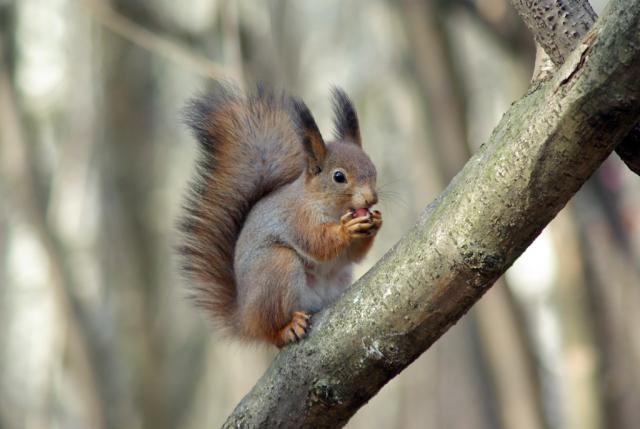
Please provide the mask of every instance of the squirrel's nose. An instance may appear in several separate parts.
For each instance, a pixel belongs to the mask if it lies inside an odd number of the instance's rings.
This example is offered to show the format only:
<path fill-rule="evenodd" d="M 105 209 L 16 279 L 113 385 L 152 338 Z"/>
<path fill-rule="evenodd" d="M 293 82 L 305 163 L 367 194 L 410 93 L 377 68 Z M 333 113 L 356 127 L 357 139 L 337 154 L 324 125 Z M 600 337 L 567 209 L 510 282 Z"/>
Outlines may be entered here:
<path fill-rule="evenodd" d="M 366 196 L 365 197 L 365 202 L 367 206 L 371 206 L 375 205 L 378 201 L 378 197 L 376 192 L 375 191 L 371 191 L 371 193 Z"/>

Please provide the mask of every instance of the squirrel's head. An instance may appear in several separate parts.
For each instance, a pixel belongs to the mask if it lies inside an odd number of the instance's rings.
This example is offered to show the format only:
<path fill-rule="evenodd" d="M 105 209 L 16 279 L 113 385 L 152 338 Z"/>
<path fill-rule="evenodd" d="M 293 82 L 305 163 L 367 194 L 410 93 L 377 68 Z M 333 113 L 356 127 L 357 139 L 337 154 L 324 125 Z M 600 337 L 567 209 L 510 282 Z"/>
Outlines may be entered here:
<path fill-rule="evenodd" d="M 329 199 L 337 217 L 352 209 L 369 208 L 378 202 L 376 187 L 376 169 L 367 154 L 363 151 L 357 115 L 352 103 L 344 91 L 335 88 L 333 92 L 335 140 L 325 144 L 311 113 L 302 101 L 294 101 L 295 109 L 299 115 L 304 150 L 307 160 L 305 172 L 305 185 L 308 191 L 318 194 L 319 199 L 323 199 L 324 205 Z"/>

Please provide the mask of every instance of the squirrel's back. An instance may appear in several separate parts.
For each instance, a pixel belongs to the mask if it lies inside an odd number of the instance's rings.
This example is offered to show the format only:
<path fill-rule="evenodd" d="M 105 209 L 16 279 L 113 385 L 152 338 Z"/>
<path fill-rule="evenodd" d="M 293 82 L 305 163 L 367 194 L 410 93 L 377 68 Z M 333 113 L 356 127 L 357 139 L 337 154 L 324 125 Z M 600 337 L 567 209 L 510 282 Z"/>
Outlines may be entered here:
<path fill-rule="evenodd" d="M 206 95 L 191 102 L 187 108 L 187 121 L 199 142 L 200 153 L 195 176 L 185 206 L 185 213 L 179 224 L 184 236 L 179 251 L 182 257 L 182 268 L 193 288 L 193 297 L 197 304 L 205 308 L 215 321 L 228 326 L 236 307 L 236 291 L 233 266 L 235 244 L 245 220 L 253 205 L 268 193 L 293 181 L 304 170 L 304 158 L 295 104 L 288 96 L 259 87 L 253 94 L 244 95 L 237 89 L 227 84 L 217 83 L 214 89 Z"/>

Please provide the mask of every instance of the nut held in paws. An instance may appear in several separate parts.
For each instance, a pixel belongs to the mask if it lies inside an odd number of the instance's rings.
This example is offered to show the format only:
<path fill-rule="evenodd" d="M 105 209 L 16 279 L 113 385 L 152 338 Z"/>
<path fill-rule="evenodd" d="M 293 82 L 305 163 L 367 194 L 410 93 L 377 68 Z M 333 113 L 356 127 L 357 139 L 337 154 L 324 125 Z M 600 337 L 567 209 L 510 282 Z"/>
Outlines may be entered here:
<path fill-rule="evenodd" d="M 355 210 L 353 216 L 354 218 L 366 216 L 371 214 L 370 213 L 369 210 L 365 208 L 360 208 Z"/>

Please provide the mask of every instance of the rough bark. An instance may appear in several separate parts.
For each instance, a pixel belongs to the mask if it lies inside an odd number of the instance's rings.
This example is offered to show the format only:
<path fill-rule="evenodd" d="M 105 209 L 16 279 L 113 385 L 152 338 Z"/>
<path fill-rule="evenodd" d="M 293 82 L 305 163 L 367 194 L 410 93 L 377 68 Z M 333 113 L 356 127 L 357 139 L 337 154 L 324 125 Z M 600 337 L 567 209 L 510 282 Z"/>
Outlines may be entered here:
<path fill-rule="evenodd" d="M 552 79 L 540 85 L 511 107 L 494 131 L 490 139 L 468 163 L 439 198 L 427 208 L 414 228 L 335 304 L 314 318 L 312 331 L 307 339 L 282 351 L 262 378 L 227 420 L 225 427 L 334 427 L 342 425 L 386 383 L 429 347 L 473 305 L 524 250 L 623 138 L 640 116 L 640 42 L 637 28 L 640 24 L 640 2 L 613 1 L 605 15 Z"/>
<path fill-rule="evenodd" d="M 575 49 L 596 21 L 597 17 L 588 0 L 511 0 L 512 3 L 531 32 L 539 46 L 543 48 L 555 65 L 562 65 L 571 52 Z M 636 125 L 616 148 L 616 152 L 629 168 L 637 174 L 640 174 L 640 123 Z"/>
<path fill-rule="evenodd" d="M 590 29 L 598 17 L 587 0 L 511 0 L 514 6 L 527 26 L 532 32 L 536 41 L 545 51 L 556 65 L 561 65 L 578 44 L 580 40 Z"/>

